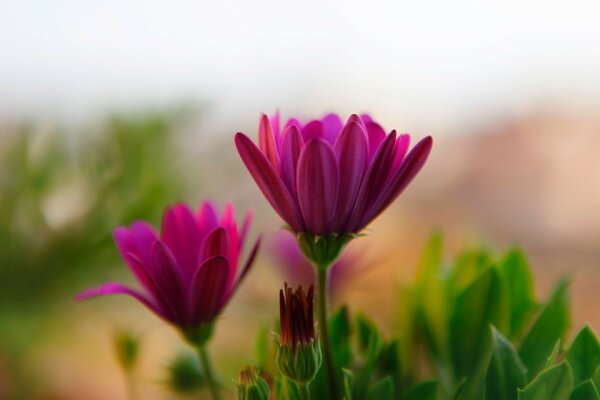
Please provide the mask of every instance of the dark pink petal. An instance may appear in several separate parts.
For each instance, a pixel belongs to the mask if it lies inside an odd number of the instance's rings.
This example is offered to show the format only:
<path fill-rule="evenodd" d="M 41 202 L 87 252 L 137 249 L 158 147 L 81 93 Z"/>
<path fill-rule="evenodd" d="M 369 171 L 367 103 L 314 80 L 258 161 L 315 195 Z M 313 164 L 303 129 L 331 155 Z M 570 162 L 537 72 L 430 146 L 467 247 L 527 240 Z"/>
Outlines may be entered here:
<path fill-rule="evenodd" d="M 259 237 L 252 248 L 248 257 L 235 282 L 234 290 L 237 288 L 251 268 L 257 255 L 262 241 L 262 237 Z"/>
<path fill-rule="evenodd" d="M 395 173 L 400 167 L 402 163 L 410 145 L 410 135 L 406 134 L 401 134 L 396 141 L 394 151 L 393 157 L 394 161 L 393 162 L 392 171 L 391 175 L 395 174 Z"/>
<path fill-rule="evenodd" d="M 198 265 L 198 253 L 200 246 L 201 235 L 195 218 L 188 206 L 180 203 L 166 210 L 163 215 L 162 226 L 161 239 L 169 248 L 174 255 L 183 277 L 188 280 L 192 277 Z"/>
<path fill-rule="evenodd" d="M 334 214 L 338 195 L 339 175 L 336 158 L 332 147 L 326 142 L 320 139 L 313 139 L 305 145 L 299 159 L 297 175 L 297 189 L 299 202 L 308 231 L 313 234 L 325 235 L 331 233 L 331 224 Z"/>
<path fill-rule="evenodd" d="M 187 307 L 186 295 L 190 282 L 183 281 L 180 273 L 180 269 L 173 255 L 167 246 L 159 240 L 152 247 L 152 252 L 155 264 L 155 280 L 160 287 L 164 297 L 168 298 L 173 307 L 173 312 L 177 320 L 184 321 L 188 319 L 189 313 Z"/>
<path fill-rule="evenodd" d="M 379 125 L 373 122 L 366 122 L 365 126 L 367 130 L 369 142 L 369 147 L 370 151 L 369 156 L 369 160 L 372 160 L 377 150 L 386 137 L 386 134 L 383 128 Z"/>
<path fill-rule="evenodd" d="M 395 133 L 393 130 L 385 139 L 378 149 L 370 163 L 360 188 L 354 208 L 349 219 L 344 222 L 345 231 L 350 232 L 357 232 L 360 227 L 358 226 L 363 215 L 367 208 L 372 202 L 378 191 L 381 190 L 392 164 L 392 156 L 395 143 Z"/>
<path fill-rule="evenodd" d="M 340 133 L 343 127 L 343 123 L 337 114 L 331 113 L 326 115 L 321 119 L 322 127 L 322 137 L 332 145 L 335 143 L 337 137 Z"/>
<path fill-rule="evenodd" d="M 196 218 L 198 227 L 200 232 L 200 241 L 207 234 L 215 229 L 218 225 L 218 215 L 217 210 L 213 203 L 209 201 L 206 201 L 201 204 Z"/>
<path fill-rule="evenodd" d="M 285 183 L 291 194 L 294 199 L 297 198 L 296 183 L 297 166 L 299 157 L 304 143 L 303 139 L 298 129 L 293 125 L 288 127 L 284 133 L 282 147 L 282 155 L 281 159 L 282 167 L 282 175 Z"/>
<path fill-rule="evenodd" d="M 207 259 L 212 257 L 218 255 L 228 258 L 228 240 L 226 231 L 223 227 L 219 227 L 209 234 L 206 238 L 202 246 L 202 247 L 199 259 L 201 264 Z"/>
<path fill-rule="evenodd" d="M 195 274 L 193 278 L 190 295 L 190 303 L 193 316 L 193 321 L 198 324 L 208 322 L 215 318 L 228 298 L 228 283 L 230 272 L 230 268 L 227 260 L 221 256 L 215 256 L 205 261 Z"/>
<path fill-rule="evenodd" d="M 139 221 L 135 221 L 130 228 L 118 227 L 113 232 L 113 237 L 119 251 L 126 262 L 126 253 L 132 253 L 137 254 L 138 258 L 143 261 L 145 266 L 149 268 L 150 260 L 150 250 L 153 243 L 157 240 L 157 236 L 153 228 L 144 222 Z"/>
<path fill-rule="evenodd" d="M 249 211 L 248 211 L 242 223 L 241 229 L 239 234 L 240 246 L 239 250 L 241 251 L 245 243 L 246 238 L 253 218 L 253 211 L 251 210 Z"/>
<path fill-rule="evenodd" d="M 370 221 L 378 215 L 393 202 L 415 177 L 424 165 L 430 153 L 432 146 L 432 138 L 429 136 L 417 143 L 406 157 L 399 170 L 393 175 L 382 189 L 377 198 L 370 207 L 363 217 L 360 224 L 364 226 Z"/>
<path fill-rule="evenodd" d="M 279 158 L 278 149 L 273 131 L 270 120 L 266 115 L 262 114 L 260 119 L 259 128 L 259 146 L 261 150 L 266 156 L 273 166 L 276 172 L 280 173 L 280 162 Z"/>
<path fill-rule="evenodd" d="M 288 127 L 293 126 L 295 126 L 301 133 L 303 125 L 300 122 L 300 121 L 295 118 L 290 118 L 286 123 L 284 129 L 284 133 L 286 129 L 287 130 Z"/>
<path fill-rule="evenodd" d="M 241 133 L 237 133 L 235 139 L 236 146 L 241 157 L 247 168 L 264 195 L 275 210 L 284 220 L 288 224 L 296 231 L 302 231 L 304 226 L 301 219 L 300 210 L 296 207 L 295 202 L 280 176 L 275 171 L 268 160 L 252 142 L 248 137 Z"/>
<path fill-rule="evenodd" d="M 307 143 L 313 139 L 322 138 L 323 132 L 323 126 L 321 121 L 317 120 L 313 120 L 304 126 L 301 131 L 303 138 L 304 142 Z"/>
<path fill-rule="evenodd" d="M 273 132 L 278 151 L 280 151 L 281 142 L 281 138 L 280 119 L 280 113 L 278 109 L 271 118 L 271 125 Z"/>
<path fill-rule="evenodd" d="M 76 301 L 80 301 L 95 297 L 116 294 L 124 294 L 132 297 L 140 302 L 153 312 L 166 319 L 166 317 L 158 305 L 141 293 L 124 285 L 117 283 L 107 283 L 100 286 L 82 291 L 75 298 Z"/>
<path fill-rule="evenodd" d="M 348 122 L 338 137 L 335 146 L 335 152 L 338 160 L 339 176 L 340 174 L 339 193 L 334 221 L 335 230 L 339 231 L 343 223 L 349 216 L 355 204 L 358 191 L 360 187 L 367 167 L 368 157 L 368 145 L 365 132 L 361 126 L 354 122 Z"/>
<path fill-rule="evenodd" d="M 228 202 L 225 207 L 221 223 L 226 233 L 226 237 L 225 244 L 227 253 L 219 253 L 227 257 L 229 262 L 233 269 L 237 268 L 237 264 L 240 251 L 240 242 L 235 215 L 235 211 L 232 203 Z"/>
<path fill-rule="evenodd" d="M 365 124 L 373 122 L 373 121 L 372 117 L 368 114 L 366 113 L 362 113 L 360 117 L 361 117 Z"/>

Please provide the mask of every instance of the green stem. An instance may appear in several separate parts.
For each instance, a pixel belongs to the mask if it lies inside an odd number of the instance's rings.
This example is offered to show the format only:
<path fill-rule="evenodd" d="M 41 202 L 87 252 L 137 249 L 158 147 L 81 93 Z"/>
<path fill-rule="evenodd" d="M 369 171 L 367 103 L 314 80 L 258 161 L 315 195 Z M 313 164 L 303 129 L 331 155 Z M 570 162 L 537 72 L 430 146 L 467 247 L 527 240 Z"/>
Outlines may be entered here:
<path fill-rule="evenodd" d="M 204 375 L 209 386 L 210 391 L 212 395 L 213 400 L 220 400 L 218 385 L 215 379 L 213 374 L 211 365 L 205 346 L 201 346 L 203 345 L 197 347 L 200 362 L 203 369 Z"/>
<path fill-rule="evenodd" d="M 300 400 L 311 400 L 309 388 L 309 383 L 296 383 L 296 385 L 298 392 Z"/>
<path fill-rule="evenodd" d="M 329 398 L 334 400 L 338 399 L 337 380 L 332 352 L 331 339 L 329 334 L 327 310 L 327 296 L 328 266 L 317 266 L 318 276 L 318 286 L 319 290 L 318 295 L 318 314 L 319 326 L 321 337 L 322 351 L 324 355 L 326 377 L 329 389 Z"/>

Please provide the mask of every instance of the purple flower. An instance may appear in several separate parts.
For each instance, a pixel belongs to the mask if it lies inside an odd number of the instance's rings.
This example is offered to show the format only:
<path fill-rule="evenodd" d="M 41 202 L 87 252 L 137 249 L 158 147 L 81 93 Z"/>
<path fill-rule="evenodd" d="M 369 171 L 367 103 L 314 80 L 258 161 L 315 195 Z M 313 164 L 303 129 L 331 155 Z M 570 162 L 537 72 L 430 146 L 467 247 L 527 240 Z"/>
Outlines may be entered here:
<path fill-rule="evenodd" d="M 277 113 L 271 120 L 264 114 L 260 119 L 258 148 L 244 133 L 237 133 L 235 138 L 236 146 L 243 161 L 264 195 L 275 210 L 294 232 L 322 236 L 359 232 L 395 200 L 418 173 L 428 158 L 432 145 L 432 139 L 428 136 L 421 140 L 408 152 L 410 139 L 408 134 L 397 135 L 395 130 L 386 135 L 383 128 L 367 115 L 352 115 L 344 125 L 336 114 L 328 114 L 321 119 L 302 124 L 292 117 L 280 130 L 279 117 Z"/>
<path fill-rule="evenodd" d="M 280 307 L 280 318 L 281 344 L 290 347 L 295 353 L 297 346 L 306 346 L 311 344 L 316 340 L 315 327 L 313 320 L 313 297 L 314 293 L 313 286 L 310 287 L 307 293 L 299 285 L 295 291 L 285 283 L 284 289 L 280 291 L 279 295 Z"/>
<path fill-rule="evenodd" d="M 204 201 L 195 215 L 186 204 L 178 204 L 164 211 L 160 238 L 153 228 L 144 222 L 136 221 L 129 228 L 119 227 L 113 232 L 115 242 L 124 260 L 144 290 L 139 291 L 117 283 L 109 283 L 83 291 L 75 297 L 77 301 L 101 295 L 124 294 L 135 298 L 156 314 L 181 329 L 188 338 L 193 339 L 198 330 L 211 324 L 224 307 L 250 268 L 258 250 L 260 240 L 256 241 L 244 266 L 238 274 L 238 261 L 251 221 L 251 213 L 247 214 L 240 230 L 236 224 L 233 205 L 228 203 L 221 218 L 212 203 Z"/>

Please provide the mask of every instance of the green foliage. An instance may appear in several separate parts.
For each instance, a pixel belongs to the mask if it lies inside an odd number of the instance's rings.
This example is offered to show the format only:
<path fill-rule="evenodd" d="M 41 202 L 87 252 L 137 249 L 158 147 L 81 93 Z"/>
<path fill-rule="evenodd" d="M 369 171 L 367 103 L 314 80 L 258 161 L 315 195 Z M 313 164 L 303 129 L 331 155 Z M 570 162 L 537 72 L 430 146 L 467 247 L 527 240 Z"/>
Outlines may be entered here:
<path fill-rule="evenodd" d="M 486 399 L 509 400 L 517 400 L 517 389 L 525 386 L 527 379 L 526 369 L 525 368 L 512 344 L 499 332 L 493 328 L 493 353 L 487 370 L 487 374 L 485 383 L 486 391 Z"/>
<path fill-rule="evenodd" d="M 566 357 L 573 370 L 574 379 L 576 384 L 592 378 L 596 369 L 600 364 L 600 345 L 597 337 L 591 327 L 587 326 L 579 332 L 567 352 Z"/>
<path fill-rule="evenodd" d="M 573 388 L 573 376 L 571 368 L 568 363 L 565 361 L 542 372 L 528 385 L 523 390 L 519 390 L 518 400 L 568 400 Z"/>
<path fill-rule="evenodd" d="M 167 373 L 167 378 L 166 382 L 169 388 L 175 392 L 180 393 L 195 393 L 204 383 L 204 376 L 196 354 L 186 351 L 185 352 L 181 352 L 174 357 L 166 367 Z"/>

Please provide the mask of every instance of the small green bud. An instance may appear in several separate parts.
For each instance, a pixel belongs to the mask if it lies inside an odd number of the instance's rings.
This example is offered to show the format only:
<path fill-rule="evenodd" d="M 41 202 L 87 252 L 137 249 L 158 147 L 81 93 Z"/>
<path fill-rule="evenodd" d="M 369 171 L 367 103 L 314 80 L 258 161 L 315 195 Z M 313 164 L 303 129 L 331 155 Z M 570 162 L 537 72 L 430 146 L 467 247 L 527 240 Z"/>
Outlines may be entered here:
<path fill-rule="evenodd" d="M 276 340 L 277 346 L 277 350 L 276 363 L 279 370 L 282 374 L 295 383 L 306 384 L 310 383 L 315 377 L 321 366 L 322 362 L 322 354 L 318 337 L 316 340 L 312 340 L 306 344 L 298 344 L 295 349 L 291 346 L 285 345 Z"/>
<path fill-rule="evenodd" d="M 257 369 L 253 367 L 247 366 L 240 372 L 239 379 L 237 386 L 236 397 L 237 400 L 268 400 L 270 393 L 269 387 L 265 380 L 260 375 Z"/>
<path fill-rule="evenodd" d="M 199 389 L 204 384 L 204 378 L 197 356 L 191 352 L 185 351 L 176 355 L 167 366 L 167 371 L 168 375 L 166 383 L 173 391 L 181 394 L 192 393 Z"/>
<path fill-rule="evenodd" d="M 114 343 L 117 360 L 124 371 L 128 372 L 132 370 L 137 360 L 139 349 L 139 339 L 131 333 L 123 331 L 115 334 L 114 339 Z"/>
<path fill-rule="evenodd" d="M 326 236 L 313 235 L 305 232 L 301 232 L 297 234 L 297 240 L 300 248 L 307 259 L 313 263 L 319 268 L 328 268 L 336 261 L 347 244 L 359 235 L 353 233 L 333 234 Z"/>

